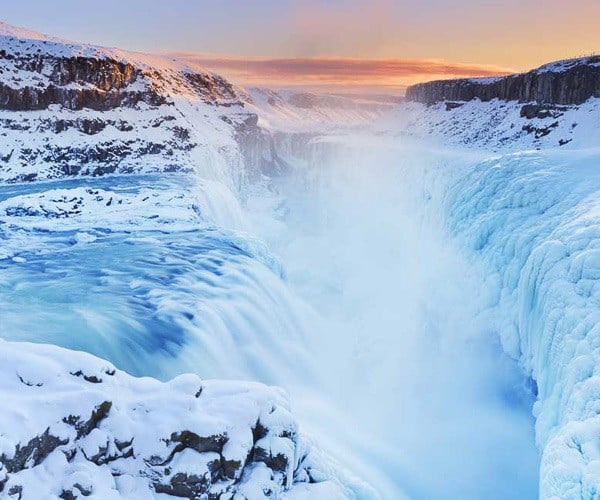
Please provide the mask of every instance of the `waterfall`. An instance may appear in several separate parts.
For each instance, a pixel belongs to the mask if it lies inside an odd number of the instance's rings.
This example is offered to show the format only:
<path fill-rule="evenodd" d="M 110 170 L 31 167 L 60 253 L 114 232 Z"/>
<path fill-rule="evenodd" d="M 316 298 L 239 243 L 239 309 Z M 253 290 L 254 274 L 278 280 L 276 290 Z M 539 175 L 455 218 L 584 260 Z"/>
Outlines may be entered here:
<path fill-rule="evenodd" d="M 493 296 L 493 287 L 466 261 L 447 231 L 444 195 L 456 166 L 470 158 L 428 150 L 420 145 L 382 139 L 352 137 L 308 142 L 312 151 L 305 163 L 282 178 L 254 185 L 235 195 L 226 183 L 193 175 L 131 176 L 108 179 L 79 179 L 0 191 L 1 206 L 15 214 L 6 233 L 8 258 L 0 261 L 0 336 L 7 339 L 45 342 L 93 353 L 131 373 L 165 379 L 188 371 L 207 378 L 258 380 L 288 389 L 304 429 L 344 467 L 369 481 L 382 498 L 524 498 L 536 495 L 537 465 L 530 413 L 533 398 L 516 364 L 504 355 L 485 311 Z M 355 480 L 356 498 L 377 498 L 371 488 Z M 86 209 L 64 212 L 78 196 Z"/>

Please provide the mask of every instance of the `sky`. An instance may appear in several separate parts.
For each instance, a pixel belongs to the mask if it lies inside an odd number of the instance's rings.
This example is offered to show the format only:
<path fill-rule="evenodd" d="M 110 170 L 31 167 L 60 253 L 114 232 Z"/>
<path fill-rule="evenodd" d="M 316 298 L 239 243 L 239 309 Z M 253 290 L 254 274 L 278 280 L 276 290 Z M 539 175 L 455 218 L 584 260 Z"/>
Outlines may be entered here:
<path fill-rule="evenodd" d="M 332 87 L 341 89 L 368 88 L 395 91 L 415 82 L 442 78 L 499 74 L 533 68 L 546 62 L 600 51 L 600 0 L 214 0 L 103 0 L 99 2 L 76 0 L 0 0 L 0 20 L 69 39 L 141 51 L 181 53 L 243 85 Z"/>

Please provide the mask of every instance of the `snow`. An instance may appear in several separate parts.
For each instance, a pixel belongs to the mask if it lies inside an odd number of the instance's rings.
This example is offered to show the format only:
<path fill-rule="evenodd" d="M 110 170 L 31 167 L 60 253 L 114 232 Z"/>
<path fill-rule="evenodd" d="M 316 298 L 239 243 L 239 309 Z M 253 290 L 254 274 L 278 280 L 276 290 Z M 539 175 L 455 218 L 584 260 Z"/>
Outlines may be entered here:
<path fill-rule="evenodd" d="M 18 39 L 26 40 L 50 41 L 62 44 L 67 44 L 70 42 L 64 39 L 43 34 L 27 28 L 14 26 L 0 20 L 0 36 L 8 37 Z"/>
<path fill-rule="evenodd" d="M 120 49 L 73 42 L 68 40 L 43 34 L 24 28 L 13 26 L 0 21 L 0 39 L 2 48 L 6 53 L 24 56 L 38 56 L 42 54 L 56 58 L 75 57 L 110 59 L 126 63 L 130 63 L 145 70 L 150 72 L 158 70 L 167 74 L 173 72 L 192 71 L 207 75 L 213 74 L 204 70 L 199 65 L 171 56 L 128 51 Z M 165 78 L 167 86 L 169 79 Z M 180 78 L 175 81 L 179 84 Z M 3 59 L 3 65 L 7 62 Z"/>
<path fill-rule="evenodd" d="M 400 105 L 392 111 L 382 115 L 371 127 L 375 133 L 391 136 L 422 138 L 442 146 L 464 147 L 493 152 L 508 152 L 520 150 L 540 149 L 561 147 L 568 150 L 587 148 L 600 143 L 600 99 L 593 98 L 578 106 L 544 106 L 549 112 L 549 116 L 542 118 L 535 117 L 530 119 L 520 115 L 525 103 L 495 99 L 488 102 L 473 100 L 464 103 L 460 106 L 446 111 L 446 103 L 442 102 L 428 107 L 422 104 L 409 102 Z"/>
<path fill-rule="evenodd" d="M 240 186 L 244 175 L 243 170 L 233 177 L 229 164 L 233 164 L 236 158 L 241 162 L 239 148 L 234 139 L 233 128 L 220 118 L 227 113 L 234 120 L 238 114 L 233 107 L 222 110 L 198 101 L 196 96 L 196 102 L 186 102 L 187 98 L 175 99 L 176 109 L 171 106 L 163 106 L 153 109 L 147 109 L 139 103 L 135 108 L 119 108 L 104 112 L 87 110 L 75 111 L 64 109 L 21 112 L 0 111 L 0 121 L 11 125 L 3 127 L 0 155 L 6 158 L 0 175 L 3 180 L 14 181 L 35 173 L 37 179 L 63 177 L 64 171 L 57 167 L 67 166 L 81 169 L 77 175 L 91 175 L 102 162 L 91 160 L 82 168 L 81 163 L 86 155 L 67 158 L 73 152 L 91 150 L 110 151 L 109 161 L 120 154 L 125 155 L 116 164 L 116 173 L 149 173 L 172 169 L 175 164 L 184 169 L 200 168 L 199 173 L 201 177 Z M 77 128 L 82 117 L 88 120 L 98 120 L 106 125 L 102 130 L 92 135 L 87 134 Z M 73 125 L 58 134 L 51 124 L 58 119 Z M 189 130 L 191 135 L 188 141 L 183 143 L 176 138 L 176 134 L 183 129 Z M 156 155 L 147 153 L 155 144 L 160 148 Z M 56 156 L 63 159 L 53 160 L 51 150 L 57 151 Z M 187 118 L 181 118 L 179 113 L 184 111 Z"/>
<path fill-rule="evenodd" d="M 550 72 L 561 72 L 579 65 L 593 66 L 600 66 L 600 59 L 598 55 L 588 56 L 562 60 L 543 65 L 535 71 L 539 73 Z"/>
<path fill-rule="evenodd" d="M 50 346 L 0 341 L 1 371 L 0 393 L 4 406 L 0 419 L 0 476 L 5 492 L 18 491 L 23 500 L 55 498 L 67 491 L 80 492 L 91 498 L 154 498 L 161 485 L 168 485 L 179 474 L 195 475 L 207 481 L 207 492 L 231 498 L 240 493 L 253 500 L 265 498 L 269 489 L 276 498 L 351 498 L 351 493 L 330 474 L 330 467 L 302 436 L 289 410 L 289 402 L 282 390 L 254 383 L 202 380 L 194 375 L 182 375 L 166 383 L 148 378 L 135 378 L 117 370 L 109 363 L 89 355 Z M 44 440 L 44 432 L 58 441 L 30 452 L 28 457 L 17 465 L 12 462 L 23 447 L 39 436 Z M 273 470 L 250 453 L 258 454 L 262 449 L 286 458 L 286 469 Z M 205 449 L 189 443 L 180 449 L 174 445 L 180 432 L 206 439 Z M 238 464 L 231 475 L 213 471 L 215 461 L 234 461 Z M 264 428 L 266 436 L 258 440 L 252 437 L 258 422 Z M 96 422 L 91 420 L 99 408 L 108 408 Z M 216 450 L 212 441 L 222 443 Z M 318 479 L 320 473 L 327 478 Z"/>

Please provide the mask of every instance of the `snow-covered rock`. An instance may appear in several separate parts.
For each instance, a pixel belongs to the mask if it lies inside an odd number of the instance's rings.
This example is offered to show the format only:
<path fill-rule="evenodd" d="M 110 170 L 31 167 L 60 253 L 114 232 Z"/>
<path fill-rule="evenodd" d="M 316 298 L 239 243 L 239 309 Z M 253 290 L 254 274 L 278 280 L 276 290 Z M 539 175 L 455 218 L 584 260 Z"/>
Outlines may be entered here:
<path fill-rule="evenodd" d="M 47 498 L 145 499 L 169 497 L 238 499 L 295 498 L 348 498 L 347 492 L 336 480 L 332 467 L 300 433 L 296 422 L 290 413 L 288 400 L 282 390 L 253 383 L 202 380 L 194 375 L 183 375 L 165 383 L 149 378 L 134 378 L 114 368 L 111 364 L 90 355 L 48 346 L 0 341 L 0 395 L 3 405 L 0 421 L 0 497 L 27 500 Z"/>

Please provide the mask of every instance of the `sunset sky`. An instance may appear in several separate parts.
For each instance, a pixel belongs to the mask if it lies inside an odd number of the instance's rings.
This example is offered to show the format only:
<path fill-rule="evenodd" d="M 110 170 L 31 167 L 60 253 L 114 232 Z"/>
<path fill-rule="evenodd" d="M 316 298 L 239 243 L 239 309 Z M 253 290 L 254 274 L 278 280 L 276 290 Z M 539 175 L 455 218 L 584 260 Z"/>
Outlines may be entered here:
<path fill-rule="evenodd" d="M 105 0 L 98 2 L 75 0 L 0 0 L 0 18 L 6 22 L 71 39 L 143 51 L 180 53 L 244 85 L 303 86 L 343 89 L 376 89 L 394 91 L 414 82 L 445 77 L 478 76 L 528 69 L 549 61 L 600 51 L 600 0 L 511 0 L 493 1 L 471 0 L 184 0 Z"/>

